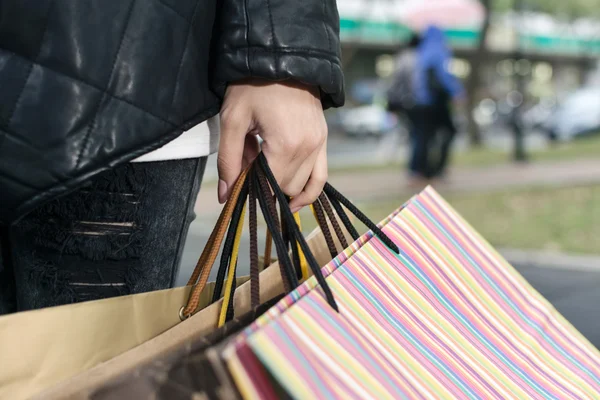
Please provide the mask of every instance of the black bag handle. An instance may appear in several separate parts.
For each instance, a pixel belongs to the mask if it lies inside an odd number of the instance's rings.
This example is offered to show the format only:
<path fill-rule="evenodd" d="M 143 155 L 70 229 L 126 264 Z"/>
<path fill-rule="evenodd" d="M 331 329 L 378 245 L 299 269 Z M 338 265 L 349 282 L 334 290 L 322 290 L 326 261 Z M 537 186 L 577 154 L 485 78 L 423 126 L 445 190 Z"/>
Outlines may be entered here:
<path fill-rule="evenodd" d="M 251 185 L 275 244 L 283 280 L 289 284 L 288 292 L 294 289 L 299 285 L 297 272 L 298 268 L 298 252 L 293 251 L 299 245 L 313 274 L 324 292 L 328 304 L 335 310 L 339 310 L 333 294 L 326 281 L 317 262 L 296 222 L 288 205 L 289 199 L 283 192 L 275 178 L 262 151 L 251 168 L 245 184 L 236 204 L 227 236 L 221 261 L 221 266 L 219 271 L 220 283 L 215 289 L 213 300 L 218 300 L 226 272 L 226 265 L 231 259 L 231 254 L 236 231 L 238 224 L 244 221 L 239 221 L 242 209 L 250 190 Z M 342 205 L 352 213 L 364 224 L 385 244 L 395 253 L 399 255 L 399 250 L 396 244 L 373 222 L 352 203 L 332 186 L 327 182 L 319 201 L 323 205 L 328 200 L 353 238 L 358 239 L 358 233 L 350 221 Z M 227 313 L 228 319 L 234 316 L 233 301 L 236 285 L 232 284 Z M 277 221 L 277 212 L 272 201 L 271 190 L 280 205 L 280 215 L 281 221 Z M 320 213 L 321 223 L 326 223 L 325 216 L 331 217 L 330 213 Z M 282 227 L 285 223 L 288 238 L 284 237 Z M 292 249 L 291 258 L 289 253 L 290 245 Z M 235 265 L 228 268 L 236 268 Z M 251 258 L 253 253 L 251 249 Z"/>

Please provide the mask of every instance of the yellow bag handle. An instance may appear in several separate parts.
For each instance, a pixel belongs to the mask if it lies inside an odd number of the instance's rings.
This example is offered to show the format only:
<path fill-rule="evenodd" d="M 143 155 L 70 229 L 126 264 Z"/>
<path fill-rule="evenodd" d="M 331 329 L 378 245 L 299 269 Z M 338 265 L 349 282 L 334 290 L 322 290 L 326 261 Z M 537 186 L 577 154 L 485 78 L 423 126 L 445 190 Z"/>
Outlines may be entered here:
<path fill-rule="evenodd" d="M 232 252 L 232 257 L 224 290 L 224 297 L 219 316 L 218 325 L 216 326 L 220 327 L 224 325 L 226 321 L 228 309 L 232 292 L 232 285 L 236 283 L 235 268 L 238 259 L 240 242 L 243 230 L 243 223 L 246 209 L 246 205 L 244 205 L 240 218 L 240 222 L 237 227 Z M 306 258 L 299 245 L 297 245 L 302 275 L 302 281 L 308 278 L 309 274 Z M 301 219 L 298 212 L 294 214 L 294 218 L 300 229 L 301 229 Z"/>
<path fill-rule="evenodd" d="M 246 206 L 244 203 L 241 214 L 239 223 L 237 227 L 232 251 L 232 255 L 229 269 L 224 291 L 224 296 L 218 322 L 218 328 L 224 325 L 226 321 L 228 307 L 232 293 L 232 287 L 236 281 L 236 268 L 239 252 L 239 248 L 243 229 Z"/>
<path fill-rule="evenodd" d="M 299 244 L 296 244 L 299 257 L 301 271 L 302 275 L 301 280 L 303 281 L 307 279 L 309 275 L 308 266 L 308 262 L 307 264 L 306 258 Z M 299 213 L 300 212 L 297 212 L 293 214 L 295 221 L 299 228 L 301 232 L 302 230 L 301 219 Z"/>

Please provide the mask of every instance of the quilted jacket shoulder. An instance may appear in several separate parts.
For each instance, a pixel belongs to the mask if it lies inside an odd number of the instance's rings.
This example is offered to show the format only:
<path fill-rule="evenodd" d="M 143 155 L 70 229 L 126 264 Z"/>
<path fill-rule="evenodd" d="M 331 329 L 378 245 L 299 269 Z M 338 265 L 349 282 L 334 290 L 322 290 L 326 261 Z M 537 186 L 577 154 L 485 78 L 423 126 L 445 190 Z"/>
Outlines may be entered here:
<path fill-rule="evenodd" d="M 320 86 L 324 107 L 338 106 L 343 103 L 343 81 L 341 69 L 338 28 L 339 24 L 335 0 L 54 0 L 1 0 L 0 6 L 0 223 L 11 223 L 42 203 L 73 189 L 95 174 L 148 152 L 175 138 L 185 130 L 217 113 L 227 83 L 249 77 L 260 77 L 273 80 L 292 79 Z"/>

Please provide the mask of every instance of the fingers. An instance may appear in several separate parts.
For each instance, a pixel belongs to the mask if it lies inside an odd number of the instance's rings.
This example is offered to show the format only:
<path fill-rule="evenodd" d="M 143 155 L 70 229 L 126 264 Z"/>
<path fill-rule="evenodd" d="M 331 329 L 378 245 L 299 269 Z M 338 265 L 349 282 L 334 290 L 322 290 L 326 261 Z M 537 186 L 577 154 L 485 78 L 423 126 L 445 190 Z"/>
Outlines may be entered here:
<path fill-rule="evenodd" d="M 218 161 L 219 179 L 219 199 L 222 203 L 227 199 L 233 186 L 243 167 L 249 164 L 258 154 L 255 138 L 249 132 L 259 133 L 263 140 L 262 149 L 276 179 L 284 193 L 292 197 L 300 197 L 293 203 L 300 206 L 312 203 L 318 196 L 327 177 L 326 154 L 325 144 L 327 136 L 327 128 L 319 95 L 318 88 L 299 84 L 275 83 L 260 85 L 241 83 L 228 87 L 221 112 L 222 129 Z"/>
<path fill-rule="evenodd" d="M 251 127 L 251 118 L 241 113 L 223 111 L 221 114 L 221 133 L 217 163 L 219 176 L 218 193 L 219 202 L 224 203 L 228 198 L 235 182 L 239 176 L 244 165 L 244 155 L 247 141 L 245 137 Z"/>
<path fill-rule="evenodd" d="M 323 140 L 318 140 L 314 142 L 311 137 L 305 135 L 305 141 L 296 147 L 287 143 L 281 148 L 275 148 L 267 142 L 263 143 L 263 151 L 267 160 L 280 187 L 285 194 L 292 197 L 298 196 L 304 189 L 313 171 L 315 163 L 319 155 L 320 150 L 323 145 Z M 295 136 L 290 134 L 285 137 L 287 138 Z"/>
<path fill-rule="evenodd" d="M 313 203 L 321 193 L 328 177 L 327 160 L 326 143 L 324 143 L 317 155 L 317 157 L 311 172 L 309 179 L 301 193 L 294 197 L 290 203 L 291 212 L 297 212 L 302 208 Z"/>

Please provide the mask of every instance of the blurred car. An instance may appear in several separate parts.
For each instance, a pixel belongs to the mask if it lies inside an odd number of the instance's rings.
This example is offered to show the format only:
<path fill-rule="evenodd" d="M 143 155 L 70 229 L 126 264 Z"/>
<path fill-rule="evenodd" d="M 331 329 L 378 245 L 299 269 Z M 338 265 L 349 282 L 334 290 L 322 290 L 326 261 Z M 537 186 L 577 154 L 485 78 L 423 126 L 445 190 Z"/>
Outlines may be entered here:
<path fill-rule="evenodd" d="M 395 129 L 398 125 L 398 119 L 394 114 L 390 113 L 384 108 L 378 105 L 368 105 L 366 106 L 361 106 L 350 109 L 346 109 L 341 116 L 339 125 L 347 135 L 355 138 L 362 137 L 379 137 Z"/>
<path fill-rule="evenodd" d="M 564 102 L 558 106 L 554 112 L 541 124 L 541 128 L 548 136 L 551 140 L 562 141 L 568 141 L 578 137 L 594 133 L 600 133 L 600 87 L 581 89 L 568 96 Z"/>

